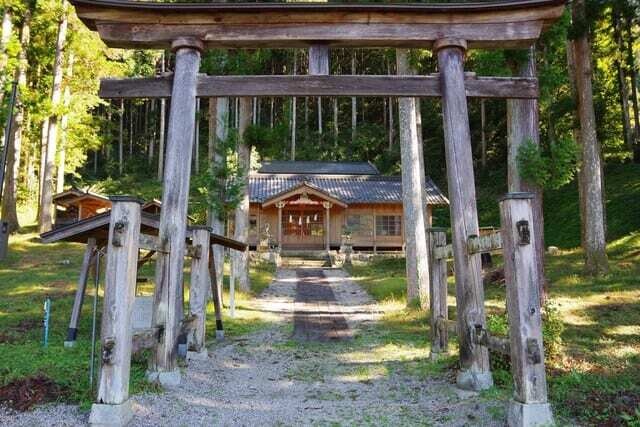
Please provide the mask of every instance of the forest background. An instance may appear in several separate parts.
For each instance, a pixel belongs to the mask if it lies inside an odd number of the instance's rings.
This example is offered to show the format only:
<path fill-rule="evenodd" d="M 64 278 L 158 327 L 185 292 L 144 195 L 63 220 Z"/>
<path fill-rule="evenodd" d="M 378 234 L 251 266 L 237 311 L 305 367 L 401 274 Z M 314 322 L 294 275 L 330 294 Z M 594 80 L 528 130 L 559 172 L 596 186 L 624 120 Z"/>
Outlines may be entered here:
<path fill-rule="evenodd" d="M 77 19 L 72 7 L 60 0 L 5 0 L 0 45 L 0 100 L 3 106 L 2 117 L 6 121 L 12 82 L 18 81 L 18 95 L 10 138 L 1 217 L 10 222 L 13 231 L 19 228 L 17 211 L 22 207 L 38 215 L 41 230 L 48 229 L 51 219 L 43 215 L 41 207 L 50 205 L 51 194 L 71 186 L 107 193 L 124 191 L 148 198 L 160 196 L 164 138 L 162 112 L 169 113 L 169 101 L 150 100 L 104 101 L 97 96 L 100 78 L 149 76 L 172 71 L 172 53 L 157 51 L 130 51 L 109 49 Z M 523 153 L 522 172 L 549 190 L 572 184 L 580 164 L 577 108 L 568 47 L 571 41 L 585 34 L 590 44 L 593 68 L 593 102 L 597 136 L 606 172 L 616 165 L 640 162 L 640 124 L 638 108 L 639 6 L 635 1 L 586 1 L 582 19 L 572 18 L 572 8 L 536 44 L 536 63 L 540 80 L 540 116 L 541 148 Z M 268 159 L 371 161 L 385 174 L 400 174 L 400 153 L 397 98 L 305 98 L 262 98 L 253 100 L 253 123 L 246 138 L 253 148 L 252 164 Z M 471 99 L 469 104 L 473 146 L 480 197 L 487 188 L 492 195 L 506 189 L 507 125 L 506 103 L 502 100 Z M 274 74 L 307 74 L 307 50 L 263 50 L 216 50 L 205 52 L 200 72 L 213 75 Z M 422 99 L 420 105 L 426 172 L 446 191 L 443 132 L 439 99 Z M 209 160 L 215 140 L 208 121 L 209 100 L 202 99 L 198 115 L 199 128 L 192 182 L 192 214 L 203 221 L 206 214 L 206 187 L 210 179 Z M 396 52 L 392 49 L 333 49 L 330 60 L 332 74 L 396 74 Z M 515 76 L 516 65 L 523 57 L 522 51 L 469 51 L 465 68 L 480 75 Z M 420 75 L 437 72 L 436 60 L 428 49 L 411 51 L 412 70 Z M 549 244 L 571 247 L 581 244 L 579 230 L 547 234 Z M 480 202 L 481 225 L 497 225 L 497 204 Z M 227 118 L 230 129 L 238 126 L 238 100 L 231 99 Z M 628 231 L 614 227 L 607 230 L 612 239 Z M 228 162 L 233 162 L 233 144 L 226 144 Z M 442 213 L 437 220 L 446 226 L 448 215 Z"/>

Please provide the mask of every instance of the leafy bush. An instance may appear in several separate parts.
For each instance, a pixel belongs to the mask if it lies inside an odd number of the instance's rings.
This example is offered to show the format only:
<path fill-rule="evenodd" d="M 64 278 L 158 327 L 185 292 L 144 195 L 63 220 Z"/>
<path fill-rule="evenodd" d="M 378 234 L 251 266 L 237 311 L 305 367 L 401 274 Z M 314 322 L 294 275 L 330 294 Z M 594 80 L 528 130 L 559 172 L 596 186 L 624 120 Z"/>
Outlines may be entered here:
<path fill-rule="evenodd" d="M 576 173 L 578 161 L 579 148 L 574 140 L 566 138 L 551 143 L 547 153 L 538 144 L 534 144 L 532 140 L 528 140 L 518 149 L 517 160 L 520 175 L 523 179 L 536 185 L 542 188 L 556 189 L 570 182 Z"/>
<path fill-rule="evenodd" d="M 564 330 L 564 325 L 561 318 L 559 310 L 554 304 L 547 302 L 542 309 L 542 324 L 543 342 L 546 362 L 556 358 L 561 354 L 562 340 L 562 334 Z M 492 314 L 487 316 L 487 328 L 492 335 L 505 337 L 508 336 L 509 326 L 506 312 L 499 314 Z M 510 357 L 496 352 L 491 352 L 491 367 L 493 371 L 506 370 L 510 370 Z"/>

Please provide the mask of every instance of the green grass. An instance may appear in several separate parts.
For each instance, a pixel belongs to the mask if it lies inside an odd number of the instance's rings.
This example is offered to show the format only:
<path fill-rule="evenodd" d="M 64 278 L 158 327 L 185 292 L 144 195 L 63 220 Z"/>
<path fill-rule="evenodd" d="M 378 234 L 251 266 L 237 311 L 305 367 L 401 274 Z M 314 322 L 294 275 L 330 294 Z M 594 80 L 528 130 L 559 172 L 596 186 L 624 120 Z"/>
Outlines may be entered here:
<path fill-rule="evenodd" d="M 546 266 L 550 285 L 549 300 L 558 310 L 564 329 L 562 333 L 561 356 L 547 360 L 547 368 L 550 397 L 560 417 L 577 419 L 588 424 L 637 425 L 640 419 L 640 376 L 640 280 L 640 231 L 612 241 L 608 246 L 611 273 L 601 279 L 582 276 L 582 254 L 580 250 L 563 251 L 560 255 L 547 257 Z M 366 264 L 356 264 L 350 269 L 356 280 L 370 292 L 377 301 L 404 304 L 406 284 L 404 277 L 405 268 L 403 259 L 385 259 Z M 427 329 L 426 315 L 413 308 L 405 308 L 394 312 L 383 320 L 390 339 L 413 343 L 417 346 L 426 343 Z M 486 311 L 496 319 L 505 315 L 505 286 L 491 285 L 485 291 Z M 505 366 L 498 363 L 494 365 L 494 378 L 499 387 L 491 392 L 507 398 L 511 389 L 511 377 Z M 455 290 L 450 277 L 449 298 L 450 318 L 455 318 Z M 429 369 L 429 364 L 419 364 L 420 368 Z"/>
<path fill-rule="evenodd" d="M 605 197 L 607 216 L 607 237 L 609 242 L 615 241 L 635 231 L 640 229 L 640 164 L 613 164 L 605 167 Z M 580 243 L 580 217 L 577 184 L 575 181 L 558 189 L 544 191 L 544 198 L 545 244 L 567 249 L 578 247 Z M 480 226 L 499 226 L 500 220 L 498 198 L 507 192 L 505 170 L 498 169 L 480 173 L 476 180 L 477 203 Z M 439 208 L 434 211 L 434 226 L 450 227 L 448 209 Z"/>
<path fill-rule="evenodd" d="M 22 233 L 11 237 L 9 259 L 0 266 L 0 386 L 21 378 L 42 374 L 64 387 L 65 393 L 60 400 L 79 403 L 86 408 L 92 401 L 88 376 L 90 353 L 90 340 L 93 285 L 89 285 L 82 312 L 76 348 L 67 349 L 63 347 L 74 297 L 84 246 L 70 243 L 40 244 L 36 235 L 30 227 Z M 232 319 L 228 317 L 228 310 L 224 310 L 225 335 L 231 339 L 268 325 L 270 321 L 247 309 L 244 305 L 254 294 L 262 291 L 270 282 L 274 269 L 265 264 L 252 265 L 251 272 L 252 292 L 247 294 L 238 291 L 236 317 Z M 144 380 L 146 361 L 144 357 L 137 357 L 133 360 L 131 375 L 131 393 L 157 389 Z M 52 299 L 52 308 L 50 324 L 49 346 L 45 348 L 41 345 L 42 335 L 43 303 L 48 296 Z M 215 337 L 215 323 L 212 304 L 208 304 L 208 339 Z M 152 262 L 141 269 L 139 276 L 153 278 L 153 266 Z M 139 293 L 152 293 L 152 283 L 139 284 Z M 228 292 L 223 299 L 228 302 Z M 102 290 L 98 300 L 102 301 Z"/>

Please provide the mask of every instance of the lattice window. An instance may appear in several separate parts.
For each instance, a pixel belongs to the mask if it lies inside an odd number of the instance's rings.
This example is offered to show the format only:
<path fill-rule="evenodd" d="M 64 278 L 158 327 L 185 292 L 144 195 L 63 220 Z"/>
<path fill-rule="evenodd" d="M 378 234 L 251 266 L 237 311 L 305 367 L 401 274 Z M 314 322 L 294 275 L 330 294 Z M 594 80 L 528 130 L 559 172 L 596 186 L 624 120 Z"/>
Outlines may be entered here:
<path fill-rule="evenodd" d="M 379 236 L 401 236 L 401 227 L 402 225 L 401 216 L 397 215 L 381 215 L 376 217 L 376 234 Z"/>
<path fill-rule="evenodd" d="M 346 225 L 351 232 L 353 237 L 371 237 L 373 234 L 373 216 L 364 214 L 353 214 L 347 216 Z"/>

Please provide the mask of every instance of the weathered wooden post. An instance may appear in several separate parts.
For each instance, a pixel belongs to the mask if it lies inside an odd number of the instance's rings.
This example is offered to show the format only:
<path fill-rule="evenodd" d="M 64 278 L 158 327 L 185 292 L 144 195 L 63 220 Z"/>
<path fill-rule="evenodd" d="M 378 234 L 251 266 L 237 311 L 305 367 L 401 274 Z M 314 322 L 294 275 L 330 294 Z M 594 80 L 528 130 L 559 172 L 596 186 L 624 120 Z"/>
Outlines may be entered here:
<path fill-rule="evenodd" d="M 212 286 L 209 271 L 209 264 L 210 238 L 211 228 L 204 226 L 192 226 L 193 232 L 192 244 L 198 256 L 192 258 L 191 267 L 190 290 L 189 305 L 190 315 L 195 317 L 192 323 L 193 327 L 188 336 L 188 349 L 187 358 L 192 359 L 207 360 L 208 354 L 205 344 L 206 328 L 206 311 L 208 296 Z M 215 283 L 212 288 L 216 288 Z"/>
<path fill-rule="evenodd" d="M 469 254 L 467 243 L 470 237 L 479 235 L 470 133 L 463 69 L 464 57 L 467 45 L 464 40 L 450 39 L 440 39 L 434 43 L 433 49 L 437 52 L 442 96 L 443 121 L 452 231 L 452 241 L 455 270 L 461 372 L 457 376 L 457 385 L 465 389 L 480 390 L 489 388 L 493 384 L 487 348 L 473 343 L 472 335 L 477 328 L 485 329 L 484 293 L 481 275 L 481 265 L 480 254 Z"/>
<path fill-rule="evenodd" d="M 224 339 L 224 332 L 222 320 L 222 301 L 221 288 L 216 285 L 218 274 L 222 274 L 222 270 L 218 271 L 216 267 L 215 257 L 213 255 L 213 251 L 210 252 L 209 267 L 209 271 L 211 286 L 211 290 L 215 313 L 216 325 L 216 339 L 220 340 Z"/>
<path fill-rule="evenodd" d="M 104 301 L 101 331 L 101 367 L 97 401 L 92 406 L 89 422 L 95 426 L 125 426 L 133 415 L 129 397 L 129 382 L 132 345 L 132 330 L 131 321 L 136 282 L 141 214 L 141 200 L 126 196 L 111 197 L 112 204 L 105 275 Z"/>
<path fill-rule="evenodd" d="M 444 228 L 431 228 L 428 233 L 430 270 L 430 307 L 431 319 L 432 341 L 430 358 L 435 361 L 444 356 L 448 356 L 448 334 L 447 275 L 447 260 L 444 254 L 439 253 L 438 248 L 444 248 L 446 245 L 446 233 Z"/>
<path fill-rule="evenodd" d="M 540 299 L 539 290 L 539 272 L 536 262 L 536 241 L 532 204 L 534 196 L 532 193 L 508 193 L 500 202 L 503 248 L 504 254 L 511 361 L 515 389 L 513 397 L 509 404 L 507 420 L 509 426 L 530 426 L 553 425 L 553 419 L 551 409 L 547 399 L 547 386 L 545 372 L 543 343 L 542 337 Z"/>
<path fill-rule="evenodd" d="M 96 251 L 96 238 L 88 238 L 84 255 L 78 282 L 78 287 L 76 293 L 66 340 L 64 342 L 64 347 L 73 347 L 76 343 L 78 325 L 88 280 L 89 274 Z M 97 271 L 95 274 L 99 274 Z"/>
<path fill-rule="evenodd" d="M 166 387 L 177 386 L 180 381 L 180 372 L 177 365 L 178 338 L 183 318 L 182 298 L 183 288 L 183 273 L 190 171 L 195 124 L 195 108 L 197 76 L 200 63 L 200 53 L 203 48 L 202 42 L 193 38 L 177 38 L 172 44 L 172 49 L 176 53 L 171 102 L 165 157 L 162 205 L 158 238 L 161 245 L 165 247 L 167 253 L 159 254 L 156 266 L 156 286 L 154 294 L 154 308 L 153 325 L 160 328 L 163 332 L 150 363 L 148 378 L 153 381 L 157 381 Z"/>

